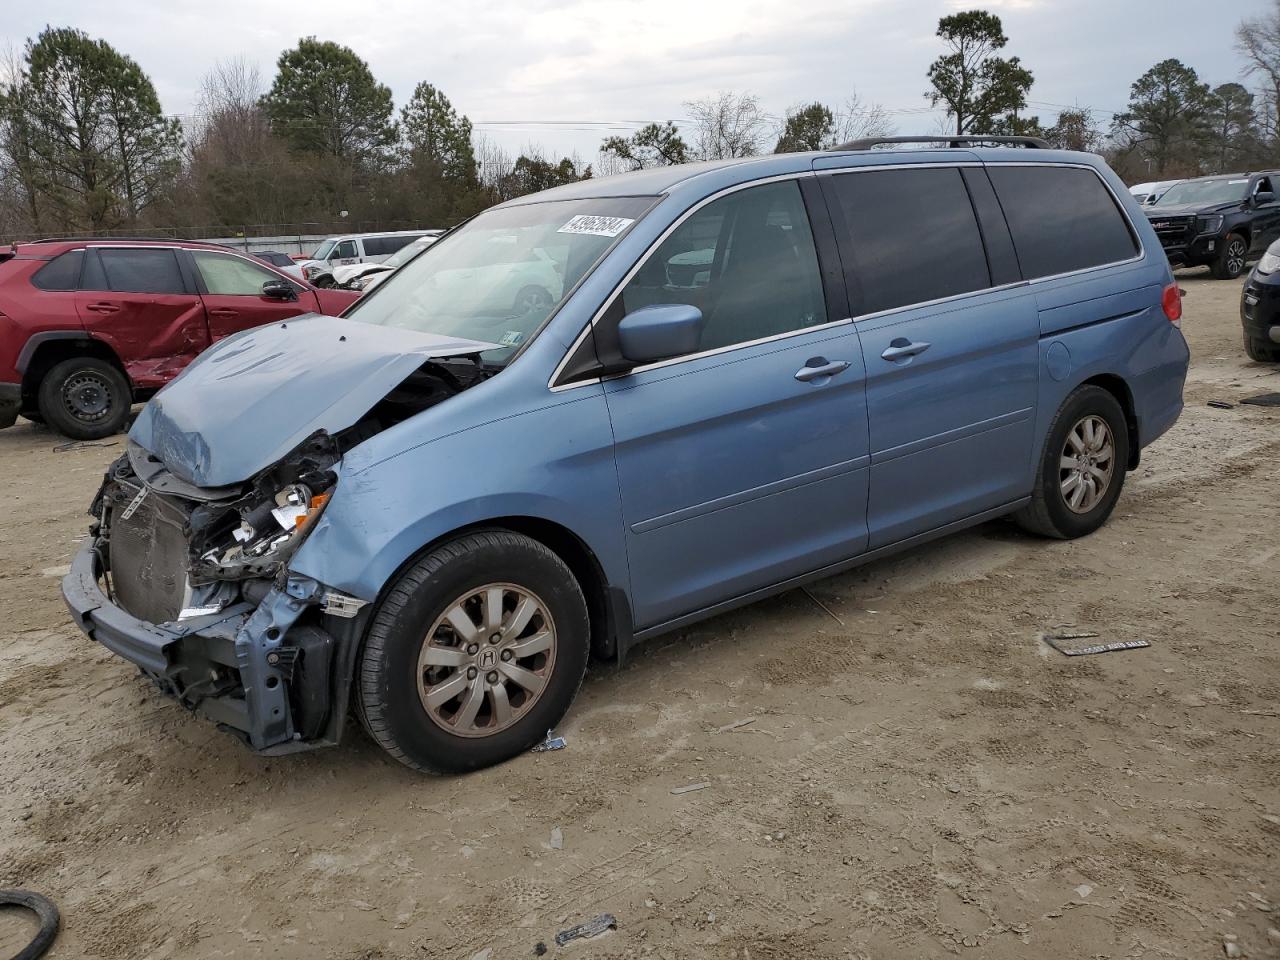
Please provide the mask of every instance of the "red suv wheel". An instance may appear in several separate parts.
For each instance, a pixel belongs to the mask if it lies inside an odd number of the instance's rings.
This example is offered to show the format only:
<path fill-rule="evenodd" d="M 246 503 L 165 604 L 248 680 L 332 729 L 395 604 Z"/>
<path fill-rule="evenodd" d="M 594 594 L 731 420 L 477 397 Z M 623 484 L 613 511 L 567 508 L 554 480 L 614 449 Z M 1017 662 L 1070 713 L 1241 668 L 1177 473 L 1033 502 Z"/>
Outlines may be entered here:
<path fill-rule="evenodd" d="M 71 438 L 79 440 L 98 439 L 118 432 L 127 420 L 132 400 L 130 387 L 123 374 L 113 365 L 97 358 L 81 357 L 63 361 L 54 366 L 41 381 L 38 396 L 39 410 L 49 426 Z"/>

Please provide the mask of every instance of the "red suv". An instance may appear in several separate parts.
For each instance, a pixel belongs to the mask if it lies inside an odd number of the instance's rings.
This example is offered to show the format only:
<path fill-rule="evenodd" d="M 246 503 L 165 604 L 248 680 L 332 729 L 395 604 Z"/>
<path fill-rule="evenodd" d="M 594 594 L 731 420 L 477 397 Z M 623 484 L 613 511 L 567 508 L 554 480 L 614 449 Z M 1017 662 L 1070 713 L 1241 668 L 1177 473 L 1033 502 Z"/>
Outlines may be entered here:
<path fill-rule="evenodd" d="M 208 345 L 237 331 L 310 312 L 337 315 L 360 296 L 356 292 L 312 287 L 259 260 L 218 245 L 198 242 L 82 239 L 38 241 L 0 250 L 0 428 L 11 426 L 19 414 L 42 422 L 74 439 L 96 439 L 118 431 L 125 424 L 132 402 L 143 400 L 171 380 Z"/>

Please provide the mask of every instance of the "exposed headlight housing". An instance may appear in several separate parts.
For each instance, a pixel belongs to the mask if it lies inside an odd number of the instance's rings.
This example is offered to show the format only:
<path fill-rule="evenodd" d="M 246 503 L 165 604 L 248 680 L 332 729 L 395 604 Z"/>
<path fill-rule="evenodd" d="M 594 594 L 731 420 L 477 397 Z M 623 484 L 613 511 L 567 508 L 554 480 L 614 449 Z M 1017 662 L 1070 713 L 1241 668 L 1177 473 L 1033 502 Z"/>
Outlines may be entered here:
<path fill-rule="evenodd" d="M 1220 214 L 1197 217 L 1196 223 L 1197 235 L 1206 235 L 1218 233 L 1222 228 L 1224 221 L 1224 216 Z"/>
<path fill-rule="evenodd" d="M 1257 266 L 1257 272 L 1264 275 L 1274 273 L 1280 269 L 1280 249 L 1275 246 L 1269 248 L 1260 260 Z"/>

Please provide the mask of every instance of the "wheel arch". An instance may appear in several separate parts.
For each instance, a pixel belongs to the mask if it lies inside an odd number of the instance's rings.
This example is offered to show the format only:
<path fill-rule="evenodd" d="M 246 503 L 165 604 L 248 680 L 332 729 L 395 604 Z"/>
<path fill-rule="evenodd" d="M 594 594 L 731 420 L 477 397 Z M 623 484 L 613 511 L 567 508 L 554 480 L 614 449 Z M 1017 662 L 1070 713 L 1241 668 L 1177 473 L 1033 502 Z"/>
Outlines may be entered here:
<path fill-rule="evenodd" d="M 435 537 L 406 558 L 385 582 L 374 604 L 374 615 L 369 618 L 370 624 L 390 591 L 407 569 L 442 544 L 481 530 L 500 530 L 524 535 L 544 545 L 564 561 L 580 585 L 587 603 L 593 654 L 604 660 L 625 652 L 633 635 L 630 604 L 626 591 L 617 585 L 610 584 L 600 561 L 582 538 L 560 523 L 536 516 L 508 515 L 472 522 Z"/>
<path fill-rule="evenodd" d="M 35 410 L 40 384 L 46 374 L 57 364 L 65 360 L 77 357 L 92 357 L 109 363 L 118 369 L 133 391 L 134 386 L 124 365 L 114 350 L 106 343 L 83 331 L 52 331 L 33 335 L 20 352 L 16 368 L 22 375 L 22 401 L 24 410 Z"/>
<path fill-rule="evenodd" d="M 1078 386 L 1095 385 L 1112 394 L 1120 405 L 1124 413 L 1129 440 L 1128 469 L 1133 470 L 1139 465 L 1141 452 L 1135 403 L 1131 388 L 1123 377 L 1112 373 L 1105 373 L 1095 375 L 1081 382 Z"/>

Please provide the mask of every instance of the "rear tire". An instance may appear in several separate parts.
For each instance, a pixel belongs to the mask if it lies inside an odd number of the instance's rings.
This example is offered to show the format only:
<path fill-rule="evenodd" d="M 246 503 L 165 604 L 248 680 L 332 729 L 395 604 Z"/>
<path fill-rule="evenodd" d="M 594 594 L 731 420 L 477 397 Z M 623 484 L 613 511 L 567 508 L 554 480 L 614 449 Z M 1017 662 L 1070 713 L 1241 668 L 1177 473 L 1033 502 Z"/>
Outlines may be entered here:
<path fill-rule="evenodd" d="M 1245 350 L 1249 358 L 1257 362 L 1280 362 L 1280 345 L 1275 344 L 1252 337 L 1246 332 L 1243 337 Z"/>
<path fill-rule="evenodd" d="M 1111 393 L 1096 385 L 1083 385 L 1071 393 L 1063 403 L 1049 430 L 1031 503 L 1015 515 L 1015 520 L 1027 531 L 1056 539 L 1072 539 L 1090 534 L 1102 526 L 1111 514 L 1122 490 L 1128 462 L 1130 439 L 1123 409 Z"/>
<path fill-rule="evenodd" d="M 585 674 L 591 644 L 587 610 L 581 588 L 564 562 L 543 544 L 517 533 L 496 530 L 472 533 L 438 547 L 410 567 L 392 587 L 373 620 L 359 664 L 356 697 L 359 715 L 371 737 L 401 763 L 424 772 L 455 773 L 493 765 L 528 750 L 562 719 L 575 697 Z"/>
<path fill-rule="evenodd" d="M 132 401 L 132 390 L 123 373 L 111 363 L 94 357 L 77 357 L 60 362 L 45 374 L 38 391 L 39 413 L 49 427 L 70 438 L 77 440 L 94 440 L 115 434 L 123 427 L 129 417 Z"/>
<path fill-rule="evenodd" d="M 1224 280 L 1234 280 L 1243 274 L 1247 262 L 1248 244 L 1240 234 L 1230 233 L 1222 243 L 1211 265 L 1211 272 L 1215 279 Z"/>

